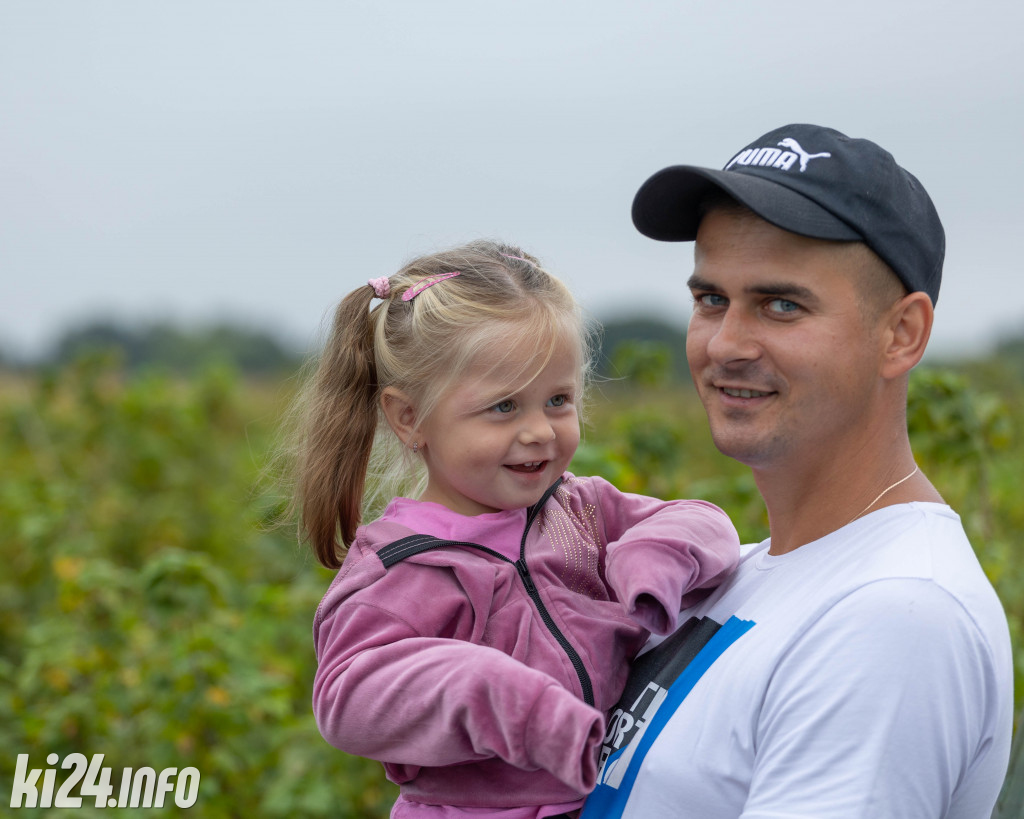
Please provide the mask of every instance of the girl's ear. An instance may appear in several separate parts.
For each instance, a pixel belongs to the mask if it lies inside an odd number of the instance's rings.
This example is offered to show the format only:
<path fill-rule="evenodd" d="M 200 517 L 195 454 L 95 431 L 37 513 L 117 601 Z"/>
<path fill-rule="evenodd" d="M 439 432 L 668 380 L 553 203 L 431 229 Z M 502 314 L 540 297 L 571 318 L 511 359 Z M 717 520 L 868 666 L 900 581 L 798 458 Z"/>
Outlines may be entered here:
<path fill-rule="evenodd" d="M 416 409 L 407 395 L 392 387 L 386 387 L 382 392 L 380 400 L 382 410 L 389 425 L 399 439 L 407 447 L 416 430 Z"/>
<path fill-rule="evenodd" d="M 900 376 L 910 371 L 922 358 L 929 339 L 934 317 L 934 310 L 930 297 L 923 292 L 912 292 L 896 303 L 889 315 L 887 327 L 887 340 L 882 367 L 882 376 L 890 378 Z"/>

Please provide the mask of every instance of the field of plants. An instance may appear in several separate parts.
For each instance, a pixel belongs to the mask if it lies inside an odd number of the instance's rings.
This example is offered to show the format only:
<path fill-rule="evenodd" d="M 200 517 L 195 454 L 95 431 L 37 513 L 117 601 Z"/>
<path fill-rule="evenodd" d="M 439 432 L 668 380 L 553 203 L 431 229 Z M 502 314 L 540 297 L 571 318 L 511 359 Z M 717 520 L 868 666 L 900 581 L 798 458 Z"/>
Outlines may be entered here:
<path fill-rule="evenodd" d="M 0 816 L 7 811 L 18 754 L 29 754 L 27 768 L 56 768 L 56 789 L 68 777 L 60 762 L 77 753 L 113 770 L 111 799 L 119 796 L 124 768 L 197 769 L 202 778 L 192 815 L 207 817 L 386 817 L 395 793 L 376 764 L 341 755 L 321 740 L 311 716 L 312 615 L 330 579 L 296 543 L 293 528 L 282 523 L 283 496 L 263 478 L 292 382 L 251 382 L 216 367 L 189 379 L 143 371 L 128 374 L 110 357 L 92 356 L 47 373 L 11 376 L 0 381 L 0 785 Z M 914 377 L 909 421 L 919 463 L 962 516 L 981 560 L 1005 603 L 1018 653 L 1018 682 L 1024 679 L 1024 562 L 1016 554 L 1024 513 L 1019 497 L 1024 450 L 1020 430 L 1021 377 L 990 362 L 964 373 L 924 368 Z M 624 489 L 663 496 L 705 497 L 729 511 L 747 542 L 766 536 L 766 518 L 749 470 L 716 454 L 692 389 L 665 381 L 655 351 L 639 349 L 619 362 L 627 377 L 595 388 L 588 428 L 573 470 L 604 475 Z M 17 816 L 88 817 L 99 811 L 87 797 L 82 809 L 41 808 L 10 811 Z M 167 792 L 165 815 L 185 813 Z M 118 815 L 153 814 L 125 808 Z"/>

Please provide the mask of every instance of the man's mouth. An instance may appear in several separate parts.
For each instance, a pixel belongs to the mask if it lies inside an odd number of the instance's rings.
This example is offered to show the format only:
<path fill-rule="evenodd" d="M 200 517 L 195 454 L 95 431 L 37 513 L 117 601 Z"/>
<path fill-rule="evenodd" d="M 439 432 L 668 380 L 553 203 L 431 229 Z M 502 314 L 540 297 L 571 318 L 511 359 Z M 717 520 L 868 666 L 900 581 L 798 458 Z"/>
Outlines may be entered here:
<path fill-rule="evenodd" d="M 765 397 L 772 394 L 771 392 L 737 388 L 724 387 L 720 388 L 726 395 L 739 398 L 756 398 Z"/>
<path fill-rule="evenodd" d="M 548 461 L 534 461 L 520 464 L 512 464 L 506 465 L 506 468 L 516 472 L 533 473 L 541 471 L 546 465 Z"/>

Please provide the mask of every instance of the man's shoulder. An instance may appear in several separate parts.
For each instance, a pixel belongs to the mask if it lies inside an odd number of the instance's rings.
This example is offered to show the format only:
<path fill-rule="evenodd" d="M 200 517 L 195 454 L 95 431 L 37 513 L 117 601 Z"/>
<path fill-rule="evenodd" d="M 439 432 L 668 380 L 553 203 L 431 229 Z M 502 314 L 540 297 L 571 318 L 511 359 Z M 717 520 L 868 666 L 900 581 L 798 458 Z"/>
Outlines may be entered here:
<path fill-rule="evenodd" d="M 922 503 L 904 504 L 879 511 L 875 520 L 867 520 L 863 531 L 852 535 L 865 545 L 865 580 L 893 578 L 920 579 L 933 583 L 967 611 L 978 617 L 990 616 L 1005 622 L 1002 607 L 956 512 L 944 504 Z"/>
<path fill-rule="evenodd" d="M 706 601 L 689 612 L 698 616 L 708 615 L 720 623 L 732 615 L 760 621 L 781 620 L 794 629 L 797 620 L 816 619 L 837 603 L 872 585 L 883 583 L 870 596 L 890 594 L 897 598 L 907 593 L 906 587 L 922 582 L 935 584 L 946 596 L 981 620 L 1006 623 L 1001 606 L 967 539 L 958 515 L 943 504 L 914 503 L 885 508 L 822 538 L 783 555 L 770 554 L 770 541 L 743 546 L 738 571 Z"/>

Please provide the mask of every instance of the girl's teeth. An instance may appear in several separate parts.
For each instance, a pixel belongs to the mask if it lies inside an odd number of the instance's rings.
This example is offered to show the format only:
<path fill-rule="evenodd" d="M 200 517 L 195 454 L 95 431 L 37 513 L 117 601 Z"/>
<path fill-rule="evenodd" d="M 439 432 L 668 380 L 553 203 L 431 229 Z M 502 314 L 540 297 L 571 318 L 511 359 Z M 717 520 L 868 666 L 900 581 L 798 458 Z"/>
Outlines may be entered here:
<path fill-rule="evenodd" d="M 521 471 L 525 472 L 530 471 L 535 471 L 542 467 L 547 462 L 541 461 L 536 462 L 531 462 L 514 465 L 510 465 L 509 468 L 517 471 Z"/>

